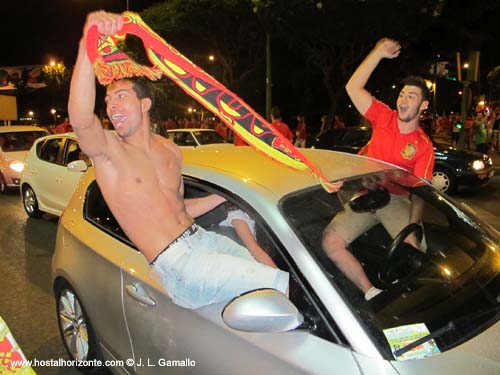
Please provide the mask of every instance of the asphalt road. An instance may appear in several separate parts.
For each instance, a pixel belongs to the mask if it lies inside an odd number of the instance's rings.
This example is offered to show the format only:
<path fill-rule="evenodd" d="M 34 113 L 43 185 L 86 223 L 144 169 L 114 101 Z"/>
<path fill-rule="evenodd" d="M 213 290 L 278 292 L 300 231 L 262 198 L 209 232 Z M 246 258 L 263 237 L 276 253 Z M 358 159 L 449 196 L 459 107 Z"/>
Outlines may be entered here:
<path fill-rule="evenodd" d="M 46 360 L 62 358 L 69 360 L 59 334 L 56 317 L 55 301 L 52 292 L 50 276 L 51 261 L 54 250 L 57 225 L 57 218 L 49 215 L 45 216 L 41 219 L 29 219 L 25 213 L 19 196 L 14 193 L 0 196 L 0 315 L 6 322 L 19 345 L 28 359 Z M 71 367 L 35 367 L 37 374 L 42 375 L 74 375 L 82 373 Z M 101 374 L 108 374 L 108 371 L 102 371 Z"/>
<path fill-rule="evenodd" d="M 47 215 L 40 219 L 29 219 L 23 210 L 20 197 L 15 192 L 0 196 L 0 314 L 8 324 L 16 339 L 28 359 L 48 360 L 61 358 L 68 359 L 58 332 L 55 304 L 52 293 L 50 276 L 51 260 L 54 250 L 57 222 L 57 218 Z M 488 185 L 478 190 L 461 191 L 454 196 L 455 200 L 465 202 L 475 210 L 480 218 L 488 222 L 496 228 L 500 230 L 500 176 L 495 176 Z M 80 374 L 76 369 L 68 367 L 36 367 L 38 375 L 65 375 Z M 100 374 L 109 374 L 104 369 Z"/>

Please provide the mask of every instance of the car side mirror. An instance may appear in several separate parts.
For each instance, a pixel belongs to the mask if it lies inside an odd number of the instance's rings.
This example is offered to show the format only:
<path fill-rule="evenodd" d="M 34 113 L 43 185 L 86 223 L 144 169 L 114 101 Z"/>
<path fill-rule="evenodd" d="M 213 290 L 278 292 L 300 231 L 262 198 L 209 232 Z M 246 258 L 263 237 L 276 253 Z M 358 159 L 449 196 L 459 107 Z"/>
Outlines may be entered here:
<path fill-rule="evenodd" d="M 240 331 L 253 332 L 283 332 L 292 330 L 303 324 L 304 318 L 292 302 L 282 293 L 274 289 L 261 289 L 252 291 L 235 298 L 225 307 L 222 313 L 223 322 L 231 328 Z"/>
<path fill-rule="evenodd" d="M 88 168 L 87 164 L 86 163 L 84 160 L 76 160 L 71 162 L 67 165 L 67 169 L 72 172 L 85 172 Z"/>

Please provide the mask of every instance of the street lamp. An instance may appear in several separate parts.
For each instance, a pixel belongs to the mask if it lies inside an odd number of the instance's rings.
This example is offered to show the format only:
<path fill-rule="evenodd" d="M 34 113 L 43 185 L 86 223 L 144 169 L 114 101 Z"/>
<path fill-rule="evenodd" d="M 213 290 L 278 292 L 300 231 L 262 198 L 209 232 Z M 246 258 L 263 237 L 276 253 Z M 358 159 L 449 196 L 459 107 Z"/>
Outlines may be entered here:
<path fill-rule="evenodd" d="M 208 57 L 209 61 L 211 62 L 215 61 L 215 56 L 212 54 L 211 53 Z"/>
<path fill-rule="evenodd" d="M 56 113 L 57 113 L 56 109 L 52 108 L 50 111 L 51 115 L 52 113 L 53 119 L 53 123 L 55 126 L 56 120 Z"/>

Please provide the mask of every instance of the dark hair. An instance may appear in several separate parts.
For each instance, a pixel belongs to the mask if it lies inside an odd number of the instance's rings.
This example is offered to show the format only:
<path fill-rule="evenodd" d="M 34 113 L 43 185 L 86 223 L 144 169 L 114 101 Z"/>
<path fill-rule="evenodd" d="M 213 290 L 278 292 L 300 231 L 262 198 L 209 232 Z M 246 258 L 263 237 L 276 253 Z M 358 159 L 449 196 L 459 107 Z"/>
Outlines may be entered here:
<path fill-rule="evenodd" d="M 132 77 L 128 79 L 128 80 L 133 83 L 133 89 L 139 99 L 148 98 L 152 101 L 151 107 L 153 107 L 154 102 L 155 100 L 153 92 L 149 82 L 145 79 L 141 77 Z"/>
<path fill-rule="evenodd" d="M 280 109 L 277 107 L 273 107 L 271 110 L 271 114 L 273 118 L 277 119 L 281 119 L 282 118 L 281 116 Z"/>
<path fill-rule="evenodd" d="M 430 92 L 424 79 L 420 77 L 416 76 L 407 76 L 402 82 L 403 86 L 415 86 L 420 88 L 422 93 L 422 98 L 425 102 L 430 100 Z"/>

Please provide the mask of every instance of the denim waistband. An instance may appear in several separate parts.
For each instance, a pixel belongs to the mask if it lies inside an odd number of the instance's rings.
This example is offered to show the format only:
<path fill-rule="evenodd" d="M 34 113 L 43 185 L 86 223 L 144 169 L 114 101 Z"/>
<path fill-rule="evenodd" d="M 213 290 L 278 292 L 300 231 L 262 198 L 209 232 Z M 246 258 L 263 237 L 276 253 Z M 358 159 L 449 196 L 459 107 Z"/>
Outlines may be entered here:
<path fill-rule="evenodd" d="M 169 244 L 160 252 L 158 253 L 154 259 L 150 262 L 150 266 L 153 267 L 155 262 L 159 257 L 161 255 L 172 246 L 178 242 L 194 234 L 198 231 L 199 226 L 195 223 L 194 223 L 190 226 L 182 233 Z"/>

